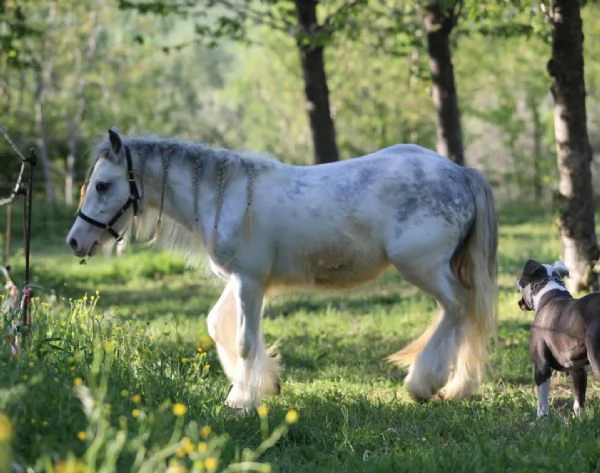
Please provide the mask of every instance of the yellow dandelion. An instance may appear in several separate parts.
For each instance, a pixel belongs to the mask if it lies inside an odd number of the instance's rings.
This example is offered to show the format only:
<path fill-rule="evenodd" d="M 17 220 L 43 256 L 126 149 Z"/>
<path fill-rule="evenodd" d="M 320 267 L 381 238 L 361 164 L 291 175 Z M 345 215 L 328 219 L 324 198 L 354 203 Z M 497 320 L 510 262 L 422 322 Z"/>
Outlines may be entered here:
<path fill-rule="evenodd" d="M 207 451 L 208 449 L 208 444 L 205 442 L 200 442 L 198 445 L 198 451 L 201 453 L 203 453 Z"/>
<path fill-rule="evenodd" d="M 140 403 L 142 398 L 140 394 L 135 394 L 131 397 L 131 401 L 134 403 Z"/>
<path fill-rule="evenodd" d="M 88 471 L 83 463 L 74 458 L 70 458 L 62 462 L 59 462 L 54 465 L 52 472 L 55 473 L 85 473 Z"/>
<path fill-rule="evenodd" d="M 10 421 L 4 413 L 0 412 L 0 443 L 8 441 L 12 438 L 12 426 Z"/>
<path fill-rule="evenodd" d="M 132 417 L 137 418 L 141 416 L 142 412 L 140 409 L 133 409 L 131 413 Z"/>
<path fill-rule="evenodd" d="M 187 467 L 184 465 L 177 461 L 172 461 L 169 465 L 166 473 L 187 473 L 188 471 Z"/>
<path fill-rule="evenodd" d="M 181 417 L 181 416 L 185 415 L 188 409 L 186 405 L 182 403 L 177 403 L 173 405 L 172 410 L 173 414 L 177 417 Z"/>
<path fill-rule="evenodd" d="M 178 449 L 177 449 L 175 453 L 175 455 L 179 458 L 183 458 L 186 456 L 186 452 L 184 448 L 182 447 Z"/>
<path fill-rule="evenodd" d="M 209 426 L 204 426 L 200 431 L 200 435 L 204 438 L 205 438 L 209 437 L 212 431 L 211 427 Z"/>
<path fill-rule="evenodd" d="M 206 469 L 209 471 L 213 471 L 217 469 L 218 465 L 218 459 L 214 457 L 207 457 L 204 464 Z"/>
<path fill-rule="evenodd" d="M 264 403 L 257 408 L 257 412 L 259 416 L 259 417 L 264 418 L 267 416 L 269 412 L 269 408 Z"/>
<path fill-rule="evenodd" d="M 79 440 L 84 441 L 87 439 L 87 433 L 83 431 L 79 431 L 81 432 L 78 432 L 77 436 Z"/>
<path fill-rule="evenodd" d="M 189 437 L 183 437 L 181 440 L 181 444 L 186 453 L 189 454 L 193 453 L 195 449 L 195 445 L 194 444 Z"/>
<path fill-rule="evenodd" d="M 81 377 L 76 377 L 75 379 L 74 377 L 73 383 L 75 386 L 79 386 L 83 384 L 83 381 Z"/>
<path fill-rule="evenodd" d="M 290 409 L 287 413 L 285 417 L 285 422 L 288 424 L 295 424 L 297 421 L 298 423 L 299 415 L 296 409 Z"/>

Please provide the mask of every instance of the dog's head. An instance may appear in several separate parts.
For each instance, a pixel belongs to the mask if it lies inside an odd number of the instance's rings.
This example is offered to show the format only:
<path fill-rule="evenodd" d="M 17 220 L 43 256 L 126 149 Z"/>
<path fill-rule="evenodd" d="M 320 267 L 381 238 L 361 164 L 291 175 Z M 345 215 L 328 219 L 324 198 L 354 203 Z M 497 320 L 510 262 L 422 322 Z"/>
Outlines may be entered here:
<path fill-rule="evenodd" d="M 528 260 L 523 269 L 523 270 L 516 283 L 516 287 L 521 294 L 521 298 L 518 303 L 519 307 L 523 310 L 535 310 L 536 297 L 543 289 L 560 289 L 565 290 L 565 286 L 563 278 L 569 276 L 569 271 L 565 264 L 561 261 L 557 261 L 553 264 L 543 264 L 533 260 Z"/>

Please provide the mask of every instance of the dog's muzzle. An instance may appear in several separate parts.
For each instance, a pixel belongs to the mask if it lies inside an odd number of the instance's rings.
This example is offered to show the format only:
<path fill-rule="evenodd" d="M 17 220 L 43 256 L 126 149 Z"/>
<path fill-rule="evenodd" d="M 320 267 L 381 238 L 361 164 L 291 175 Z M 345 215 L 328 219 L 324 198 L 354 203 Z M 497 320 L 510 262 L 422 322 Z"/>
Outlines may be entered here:
<path fill-rule="evenodd" d="M 518 301 L 518 305 L 521 310 L 526 311 L 532 311 L 533 309 L 533 308 L 529 306 L 523 297 Z"/>

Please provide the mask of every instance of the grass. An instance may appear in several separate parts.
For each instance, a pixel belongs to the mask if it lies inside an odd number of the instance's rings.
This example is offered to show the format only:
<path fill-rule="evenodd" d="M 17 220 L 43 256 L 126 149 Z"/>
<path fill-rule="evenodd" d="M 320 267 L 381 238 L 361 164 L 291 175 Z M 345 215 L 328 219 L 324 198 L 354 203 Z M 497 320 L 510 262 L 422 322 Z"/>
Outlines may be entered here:
<path fill-rule="evenodd" d="M 580 419 L 572 418 L 569 380 L 563 375 L 553 376 L 550 419 L 536 421 L 532 368 L 528 353 L 528 331 L 531 314 L 518 311 L 514 282 L 526 258 L 554 261 L 559 253 L 558 238 L 550 217 L 527 223 L 513 217 L 501 226 L 500 256 L 500 331 L 492 353 L 489 376 L 475 397 L 459 402 L 411 403 L 401 385 L 406 372 L 386 363 L 383 357 L 399 349 L 426 326 L 435 311 L 435 303 L 390 271 L 375 283 L 350 291 L 322 294 L 290 294 L 273 299 L 265 313 L 264 330 L 268 344 L 278 342 L 284 367 L 282 396 L 265 400 L 265 407 L 242 418 L 222 407 L 228 385 L 205 327 L 205 316 L 219 294 L 221 285 L 204 270 L 188 270 L 176 256 L 143 249 L 114 260 L 95 259 L 82 266 L 60 246 L 42 247 L 34 242 L 32 257 L 35 291 L 32 338 L 22 356 L 10 356 L 7 343 L 0 346 L 0 472 L 8 471 L 8 460 L 37 472 L 115 472 L 244 471 L 304 472 L 503 471 L 600 471 L 597 445 L 600 429 L 595 412 L 600 412 L 598 382 L 590 380 L 587 413 Z M 24 270 L 15 257 L 14 279 L 20 281 Z"/>

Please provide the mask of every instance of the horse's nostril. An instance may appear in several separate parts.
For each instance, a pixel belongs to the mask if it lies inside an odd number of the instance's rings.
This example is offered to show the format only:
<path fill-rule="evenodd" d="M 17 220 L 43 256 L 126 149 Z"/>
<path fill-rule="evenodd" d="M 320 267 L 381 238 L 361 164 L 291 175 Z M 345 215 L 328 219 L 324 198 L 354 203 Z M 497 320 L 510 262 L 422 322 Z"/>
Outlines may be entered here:
<path fill-rule="evenodd" d="M 78 249 L 78 243 L 76 239 L 72 238 L 70 239 L 69 240 L 69 244 L 71 248 L 75 251 Z"/>

